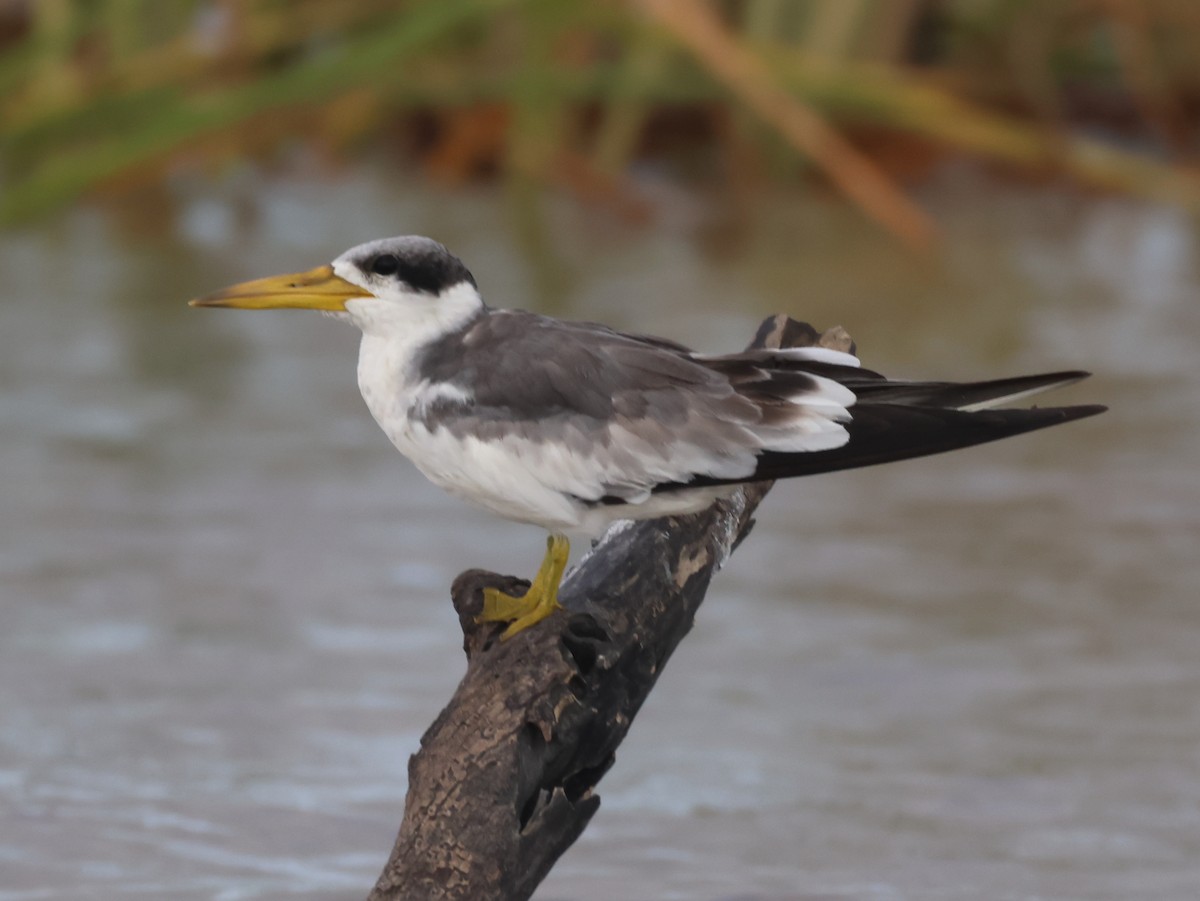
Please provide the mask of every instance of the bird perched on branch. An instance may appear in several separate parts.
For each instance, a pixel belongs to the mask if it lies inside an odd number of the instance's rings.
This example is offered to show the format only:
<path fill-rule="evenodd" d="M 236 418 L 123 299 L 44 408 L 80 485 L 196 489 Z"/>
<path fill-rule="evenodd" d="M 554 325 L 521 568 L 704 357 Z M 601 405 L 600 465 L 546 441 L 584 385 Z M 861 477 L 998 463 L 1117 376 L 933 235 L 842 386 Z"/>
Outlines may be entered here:
<path fill-rule="evenodd" d="M 970 383 L 895 381 L 861 367 L 847 336 L 837 349 L 820 345 L 812 327 L 796 323 L 804 346 L 709 355 L 663 339 L 625 334 L 598 324 L 563 321 L 519 310 L 494 309 L 485 305 L 470 270 L 440 244 L 423 236 L 402 236 L 364 243 L 311 271 L 242 283 L 191 302 L 203 307 L 312 309 L 362 329 L 357 381 L 370 412 L 396 447 L 432 482 L 505 518 L 540 525 L 550 532 L 545 558 L 523 597 L 488 590 L 481 620 L 507 623 L 507 638 L 558 610 L 557 593 L 569 555 L 568 533 L 597 535 L 613 521 L 683 514 L 701 510 L 742 483 L 841 470 L 948 451 L 1098 414 L 1103 405 L 1001 410 L 999 406 L 1087 377 L 1087 372 L 1070 371 Z"/>

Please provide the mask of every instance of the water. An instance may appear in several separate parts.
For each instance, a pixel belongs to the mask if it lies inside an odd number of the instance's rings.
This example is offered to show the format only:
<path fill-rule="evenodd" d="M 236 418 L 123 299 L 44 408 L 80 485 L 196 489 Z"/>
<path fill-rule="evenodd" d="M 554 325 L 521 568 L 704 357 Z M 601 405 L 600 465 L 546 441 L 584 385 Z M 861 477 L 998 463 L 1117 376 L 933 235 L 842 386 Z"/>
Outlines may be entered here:
<path fill-rule="evenodd" d="M 188 310 L 181 301 L 241 278 L 314 266 L 363 239 L 410 229 L 438 234 L 466 257 L 494 304 L 529 304 L 722 350 L 742 344 L 760 317 L 779 310 L 850 329 L 869 365 L 897 375 L 967 377 L 1081 366 L 1099 374 L 1059 398 L 1114 407 L 1101 418 L 955 455 L 779 486 L 764 504 L 757 529 L 728 565 L 601 786 L 602 812 L 541 888 L 539 899 L 727 899 L 1194 898 L 1200 889 L 1200 407 L 1200 257 L 1192 224 L 1172 209 L 988 184 L 968 172 L 945 172 L 922 198 L 947 233 L 939 261 L 910 260 L 848 212 L 798 195 L 760 201 L 748 232 L 729 230 L 710 199 L 666 196 L 658 225 L 639 231 L 563 204 L 548 210 L 558 258 L 522 254 L 508 207 L 491 192 L 442 195 L 368 171 L 339 181 L 180 186 L 146 226 L 83 212 L 0 238 L 0 528 L 0 901 L 68 898 L 358 899 L 375 880 L 400 820 L 407 758 L 464 669 L 446 587 L 469 564 L 524 573 L 541 555 L 538 531 L 491 520 L 439 494 L 395 454 L 367 416 L 354 384 L 355 332 L 313 316 Z"/>

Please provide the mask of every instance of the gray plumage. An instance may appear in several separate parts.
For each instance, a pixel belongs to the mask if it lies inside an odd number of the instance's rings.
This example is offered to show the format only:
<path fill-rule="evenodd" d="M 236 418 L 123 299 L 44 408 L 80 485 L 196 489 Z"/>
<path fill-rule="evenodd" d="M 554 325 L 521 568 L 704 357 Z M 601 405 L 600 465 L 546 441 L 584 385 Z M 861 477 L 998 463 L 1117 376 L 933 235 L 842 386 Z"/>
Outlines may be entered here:
<path fill-rule="evenodd" d="M 1069 372 L 972 383 L 893 381 L 860 366 L 853 343 L 842 329 L 819 335 L 810 325 L 776 318 L 762 327 L 787 350 L 752 350 L 722 355 L 697 354 L 670 340 L 624 334 L 594 323 L 565 322 L 525 312 L 487 308 L 467 267 L 437 242 L 414 235 L 368 242 L 309 272 L 246 283 L 200 301 L 201 305 L 312 308 L 353 323 L 363 331 L 357 378 L 368 407 L 392 442 L 433 482 L 502 516 L 543 525 L 553 531 L 595 531 L 617 518 L 643 518 L 698 510 L 732 485 L 899 460 L 963 447 L 1095 414 L 1102 406 L 1000 411 L 992 408 L 1083 377 L 1085 373 Z"/>
<path fill-rule="evenodd" d="M 719 356 L 696 355 L 683 345 L 663 339 L 625 334 L 595 323 L 567 322 L 516 310 L 486 311 L 458 330 L 421 348 L 411 364 L 420 379 L 461 389 L 461 396 L 438 399 L 415 414 L 427 428 L 487 440 L 560 445 L 581 456 L 601 457 L 627 471 L 627 479 L 608 481 L 578 500 L 595 503 L 626 501 L 650 493 L 843 469 L 923 455 L 984 442 L 1099 412 L 1097 406 L 1029 411 L 963 412 L 962 408 L 1033 393 L 1082 379 L 1088 374 L 1074 371 L 973 383 L 890 381 L 878 372 L 806 356 L 759 349 Z M 847 419 L 848 438 L 841 447 L 788 452 L 771 449 L 752 436 L 788 429 L 812 413 L 803 403 L 830 381 L 851 389 L 857 400 Z M 638 454 L 658 453 L 660 467 L 673 446 L 683 444 L 708 450 L 707 466 L 674 471 L 670 478 L 650 479 L 645 467 L 614 443 L 612 425 L 618 424 L 638 438 Z M 801 347 L 816 344 L 820 334 L 807 323 L 790 322 L 788 340 Z"/>

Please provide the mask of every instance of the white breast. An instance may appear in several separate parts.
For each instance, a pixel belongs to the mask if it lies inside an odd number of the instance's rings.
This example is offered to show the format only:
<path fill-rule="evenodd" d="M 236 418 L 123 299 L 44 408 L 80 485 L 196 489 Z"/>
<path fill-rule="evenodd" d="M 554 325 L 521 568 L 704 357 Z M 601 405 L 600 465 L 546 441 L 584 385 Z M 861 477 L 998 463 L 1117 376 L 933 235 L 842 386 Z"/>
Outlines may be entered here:
<path fill-rule="evenodd" d="M 563 493 L 547 486 L 537 474 L 538 466 L 528 458 L 527 449 L 506 441 L 486 442 L 470 436 L 459 436 L 446 429 L 429 430 L 419 415 L 426 406 L 438 400 L 469 400 L 463 389 L 443 383 L 434 384 L 414 376 L 410 364 L 413 351 L 394 339 L 364 333 L 358 364 L 359 388 L 374 418 L 398 450 L 411 460 L 429 480 L 450 493 L 479 505 L 504 518 L 539 524 L 550 530 L 573 531 L 579 527 L 580 505 Z"/>

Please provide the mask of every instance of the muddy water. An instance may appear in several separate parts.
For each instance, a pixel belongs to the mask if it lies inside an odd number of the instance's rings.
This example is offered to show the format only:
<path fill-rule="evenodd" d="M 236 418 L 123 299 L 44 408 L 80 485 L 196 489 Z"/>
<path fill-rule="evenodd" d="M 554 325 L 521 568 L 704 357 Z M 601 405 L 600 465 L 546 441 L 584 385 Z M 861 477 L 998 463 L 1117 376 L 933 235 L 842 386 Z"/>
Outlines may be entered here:
<path fill-rule="evenodd" d="M 137 231 L 85 212 L 0 239 L 0 578 L 0 900 L 70 898 L 359 898 L 374 879 L 395 833 L 404 793 L 406 759 L 462 672 L 459 637 L 445 589 L 467 564 L 524 572 L 541 554 L 538 531 L 490 520 L 431 489 L 378 435 L 354 388 L 355 333 L 314 316 L 187 310 L 182 300 L 240 278 L 315 265 L 362 239 L 406 230 L 436 233 L 466 257 L 494 304 L 535 305 L 718 349 L 741 345 L 761 316 L 779 310 L 850 329 L 867 364 L 896 375 L 962 377 L 1084 366 L 1099 375 L 1062 399 L 1110 403 L 1108 416 L 958 455 L 778 486 L 754 534 L 729 563 L 602 785 L 602 812 L 540 890 L 539 899 L 1024 898 L 1195 899 L 1200 883 L 1200 257 L 1192 224 L 1171 209 L 990 186 L 967 173 L 947 173 L 921 198 L 945 226 L 945 252 L 938 261 L 911 261 L 848 213 L 796 195 L 761 201 L 746 233 L 727 231 L 704 198 L 668 198 L 658 225 L 637 231 L 564 206 L 548 210 L 558 257 L 523 255 L 511 237 L 514 221 L 497 195 L 434 195 L 373 173 L 338 182 L 183 187 L 160 225 Z"/>

